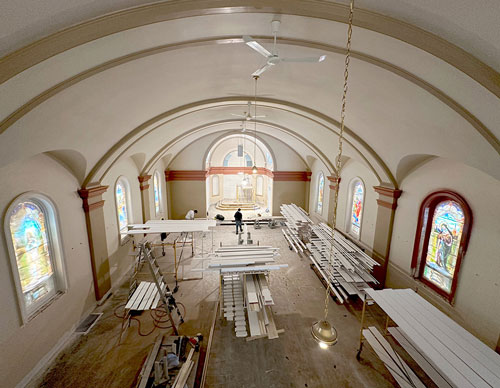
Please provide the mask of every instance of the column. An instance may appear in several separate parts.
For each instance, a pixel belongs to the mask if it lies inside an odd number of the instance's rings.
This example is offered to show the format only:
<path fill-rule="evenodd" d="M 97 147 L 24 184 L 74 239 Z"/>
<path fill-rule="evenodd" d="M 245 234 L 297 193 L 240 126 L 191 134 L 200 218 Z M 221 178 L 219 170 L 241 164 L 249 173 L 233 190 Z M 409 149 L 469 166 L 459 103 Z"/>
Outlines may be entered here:
<path fill-rule="evenodd" d="M 89 244 L 91 264 L 96 298 L 97 301 L 101 300 L 111 288 L 111 283 L 106 236 L 104 210 L 104 201 L 101 195 L 108 190 L 108 186 L 98 186 L 90 188 L 77 190 L 83 201 L 83 207 L 85 214 Z"/>
<path fill-rule="evenodd" d="M 374 268 L 374 275 L 383 287 L 384 286 L 386 277 L 391 243 L 393 231 L 394 217 L 398 199 L 401 195 L 402 191 L 397 189 L 381 186 L 375 186 L 374 189 L 378 194 L 379 198 L 377 200 L 378 207 L 373 247 L 373 251 L 375 255 L 375 259 L 380 262 L 380 266 Z"/>
<path fill-rule="evenodd" d="M 329 184 L 329 201 L 328 208 L 327 223 L 331 226 L 333 226 L 334 202 L 335 200 L 335 192 L 337 187 L 340 183 L 341 181 L 341 177 L 331 176 L 327 176 L 327 177 Z"/>
<path fill-rule="evenodd" d="M 143 224 L 151 218 L 151 208 L 150 199 L 149 180 L 151 179 L 151 175 L 145 175 L 141 176 L 138 176 L 140 187 L 141 196 L 142 212 Z"/>

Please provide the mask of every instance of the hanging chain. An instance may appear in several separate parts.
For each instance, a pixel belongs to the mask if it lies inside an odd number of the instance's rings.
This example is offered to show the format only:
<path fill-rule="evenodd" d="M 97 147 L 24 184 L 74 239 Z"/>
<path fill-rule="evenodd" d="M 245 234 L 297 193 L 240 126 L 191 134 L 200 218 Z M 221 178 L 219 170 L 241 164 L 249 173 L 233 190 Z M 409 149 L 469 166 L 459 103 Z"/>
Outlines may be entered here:
<path fill-rule="evenodd" d="M 339 189 L 340 178 L 341 160 L 343 149 L 343 144 L 344 128 L 346 105 L 348 86 L 348 78 L 349 72 L 348 72 L 350 60 L 351 48 L 352 26 L 353 16 L 354 0 L 351 0 L 349 13 L 346 52 L 344 72 L 344 79 L 343 94 L 342 98 L 340 130 L 339 136 L 338 151 L 336 162 L 336 177 L 335 192 L 333 208 L 332 233 L 331 238 L 331 243 L 329 259 L 329 268 L 331 273 L 333 265 L 332 262 L 334 238 L 337 219 L 337 213 Z M 330 285 L 328 281 L 326 289 L 325 308 L 324 320 L 327 319 L 328 312 L 329 294 Z"/>
<path fill-rule="evenodd" d="M 253 166 L 256 167 L 256 141 L 257 121 L 257 82 L 259 78 L 259 76 L 255 75 L 254 77 L 255 81 L 254 96 L 254 157 Z"/>

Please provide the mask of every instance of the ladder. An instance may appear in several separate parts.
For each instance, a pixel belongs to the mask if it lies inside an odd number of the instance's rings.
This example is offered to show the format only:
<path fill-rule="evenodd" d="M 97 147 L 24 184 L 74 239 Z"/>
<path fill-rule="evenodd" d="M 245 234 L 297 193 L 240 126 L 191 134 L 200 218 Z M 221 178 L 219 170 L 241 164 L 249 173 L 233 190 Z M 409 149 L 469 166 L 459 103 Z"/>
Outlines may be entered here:
<path fill-rule="evenodd" d="M 158 264 L 152 249 L 151 243 L 145 242 L 146 243 L 141 243 L 139 247 L 140 251 L 139 255 L 143 257 L 147 261 L 161 300 L 164 305 L 172 327 L 174 335 L 179 335 L 171 313 L 175 310 L 181 324 L 185 321 L 184 320 L 173 295 L 166 282 Z"/>

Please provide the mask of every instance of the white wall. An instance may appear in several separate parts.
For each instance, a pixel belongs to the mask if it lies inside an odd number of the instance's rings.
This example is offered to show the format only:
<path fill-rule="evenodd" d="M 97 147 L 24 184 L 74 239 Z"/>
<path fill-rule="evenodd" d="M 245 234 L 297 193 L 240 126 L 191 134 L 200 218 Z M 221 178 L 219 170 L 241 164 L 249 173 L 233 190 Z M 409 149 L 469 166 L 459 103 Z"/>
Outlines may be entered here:
<path fill-rule="evenodd" d="M 498 205 L 500 197 L 500 182 L 479 171 L 459 163 L 439 158 L 429 162 L 408 176 L 402 183 L 403 194 L 399 200 L 396 212 L 390 258 L 390 266 L 396 266 L 403 273 L 409 276 L 419 208 L 424 198 L 432 192 L 444 189 L 455 191 L 467 200 L 473 214 L 473 222 L 468 250 L 462 262 L 455 299 L 455 311 L 476 334 L 490 345 L 495 347 L 500 331 L 500 301 L 498 297 L 500 293 L 500 211 Z M 393 276 L 389 276 L 389 286 L 398 286 L 397 281 Z M 423 288 L 420 282 L 418 288 Z"/>
<path fill-rule="evenodd" d="M 103 194 L 104 206 L 104 213 L 106 225 L 106 235 L 109 259 L 110 271 L 112 286 L 115 286 L 130 267 L 134 259 L 133 256 L 128 255 L 131 248 L 131 240 L 122 244 L 120 238 L 116 208 L 115 193 L 115 186 L 117 179 L 121 176 L 127 177 L 131 190 L 130 197 L 132 207 L 131 216 L 131 223 L 142 223 L 142 212 L 141 195 L 138 178 L 139 173 L 135 164 L 131 158 L 127 158 L 116 163 L 102 182 L 103 185 L 109 185 L 108 190 Z M 150 187 L 152 191 L 152 183 L 150 180 Z M 153 204 L 152 202 L 154 212 L 154 201 Z"/>
<path fill-rule="evenodd" d="M 337 227 L 346 233 L 348 223 L 350 220 L 350 214 L 352 203 L 352 198 L 350 193 L 351 183 L 354 178 L 360 178 L 364 185 L 365 189 L 365 195 L 362 213 L 361 228 L 361 233 L 360 238 L 361 242 L 371 248 L 373 247 L 375 228 L 377 213 L 377 204 L 376 200 L 378 196 L 372 187 L 380 185 L 374 174 L 364 165 L 356 160 L 350 159 L 344 166 L 341 173 L 341 181 L 339 189 L 339 200 L 337 212 Z"/>
<path fill-rule="evenodd" d="M 38 155 L 21 162 L 12 164 L 0 169 L 0 179 L 3 183 L 0 193 L 0 211 L 2 215 L 2 226 L 7 207 L 19 195 L 28 191 L 38 191 L 48 196 L 56 204 L 60 225 L 64 263 L 67 272 L 68 284 L 68 291 L 53 302 L 43 311 L 22 326 L 14 283 L 5 238 L 0 238 L 0 304 L 2 312 L 0 316 L 0 341 L 1 345 L 0 366 L 1 385 L 5 387 L 13 387 L 23 379 L 47 353 L 51 351 L 65 335 L 69 333 L 95 305 L 95 300 L 85 219 L 82 202 L 77 192 L 78 184 L 75 178 L 57 162 L 45 155 Z"/>

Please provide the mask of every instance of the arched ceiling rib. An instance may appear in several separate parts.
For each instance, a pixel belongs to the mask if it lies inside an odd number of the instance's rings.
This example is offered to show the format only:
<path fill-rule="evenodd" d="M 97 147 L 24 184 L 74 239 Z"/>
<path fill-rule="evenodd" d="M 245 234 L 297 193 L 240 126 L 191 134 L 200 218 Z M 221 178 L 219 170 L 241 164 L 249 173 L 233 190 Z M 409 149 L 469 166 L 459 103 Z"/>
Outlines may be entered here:
<path fill-rule="evenodd" d="M 68 49 L 111 34 L 145 25 L 189 16 L 243 13 L 251 12 L 288 14 L 346 22 L 347 6 L 333 2 L 306 0 L 233 0 L 230 6 L 220 0 L 206 0 L 193 2 L 171 1 L 145 5 L 141 7 L 120 11 L 73 26 L 44 38 L 31 45 L 18 50 L 1 59 L 5 66 L 5 71 L 1 71 L 0 83 L 29 67 Z M 407 24 L 393 18 L 362 9 L 356 9 L 355 25 L 381 33 L 404 41 L 452 64 L 482 84 L 500 97 L 500 86 L 496 81 L 499 75 L 494 70 L 460 48 L 431 33 L 416 27 L 420 22 L 415 16 L 428 11 L 427 7 L 411 8 L 411 12 L 405 12 L 405 8 L 410 9 L 408 3 L 401 6 L 386 1 L 376 6 L 368 2 L 366 5 L 376 11 L 390 12 L 399 16 L 409 16 L 410 22 L 419 22 L 414 25 Z M 483 18 L 498 12 L 498 6 L 484 7 Z M 435 9 L 446 10 L 443 15 L 450 15 L 449 9 L 457 8 L 454 1 Z M 473 31 L 486 31 L 484 24 L 476 22 Z M 458 42 L 471 39 L 467 33 L 459 34 Z M 459 28 L 447 36 L 453 37 L 464 28 Z M 437 29 L 442 28 L 442 18 L 438 18 Z M 468 12 L 464 20 L 464 26 L 471 18 Z M 477 46 L 470 44 L 469 48 L 474 51 Z M 496 39 L 492 39 L 490 44 L 494 45 Z M 499 50 L 492 50 L 494 55 Z"/>
<path fill-rule="evenodd" d="M 137 39 L 125 40 L 139 31 L 128 30 L 76 48 L 71 53 L 74 65 L 93 48 L 89 61 L 125 45 L 109 45 L 111 41 L 131 43 L 125 55 L 110 58 L 107 63 L 89 68 L 49 90 L 40 89 L 34 99 L 1 124 L 6 131 L 1 136 L 2 143 L 8 145 L 0 157 L 0 165 L 34 154 L 55 149 L 73 149 L 84 154 L 91 172 L 88 176 L 98 177 L 120 154 L 124 157 L 143 152 L 149 161 L 154 153 L 151 149 L 139 149 L 141 135 L 171 119 L 180 120 L 178 126 L 170 129 L 176 133 L 183 133 L 224 119 L 212 117 L 210 110 L 216 108 L 228 115 L 236 104 L 243 105 L 250 96 L 238 98 L 219 97 L 234 91 L 248 94 L 251 82 L 248 75 L 260 64 L 260 58 L 243 44 L 238 35 L 227 35 L 227 31 L 240 24 L 254 36 L 255 29 L 268 31 L 271 14 L 244 13 L 180 19 L 170 23 L 186 26 L 202 19 L 213 26 L 205 31 L 202 24 L 194 33 L 207 32 L 207 38 L 186 39 L 192 31 L 188 28 L 175 30 L 177 35 L 165 35 L 172 39 L 171 43 L 153 46 L 133 53 Z M 394 39 L 356 28 L 348 108 L 347 135 L 356 156 L 372 167 L 382 181 L 398 185 L 394 177 L 399 161 L 407 154 L 434 154 L 464 162 L 482 170 L 499 179 L 498 157 L 500 128 L 496 124 L 500 116 L 476 82 L 470 89 L 463 74 L 429 55 Z M 284 15 L 279 50 L 289 56 L 315 55 L 325 51 L 329 52 L 327 61 L 312 70 L 305 65 L 282 64 L 264 75 L 259 84 L 259 93 L 270 93 L 278 98 L 259 99 L 260 109 L 268 110 L 271 117 L 261 124 L 272 130 L 290 130 L 316 147 L 325 160 L 333 160 L 336 150 L 335 137 L 342 76 L 343 52 L 341 45 L 345 39 L 345 25 L 326 20 Z M 12 91 L 23 80 L 25 92 L 44 82 L 43 70 L 55 65 L 66 52 L 22 73 L 0 86 L 1 105 L 9 112 L 2 100 L 16 104 L 29 94 L 1 92 Z M 166 28 L 166 22 L 136 29 L 155 29 Z M 269 36 L 260 36 L 264 45 L 269 44 Z M 22 141 L 31 138 L 31 145 Z M 224 22 L 217 26 L 215 20 Z M 164 138 L 157 137 L 156 144 Z"/>

